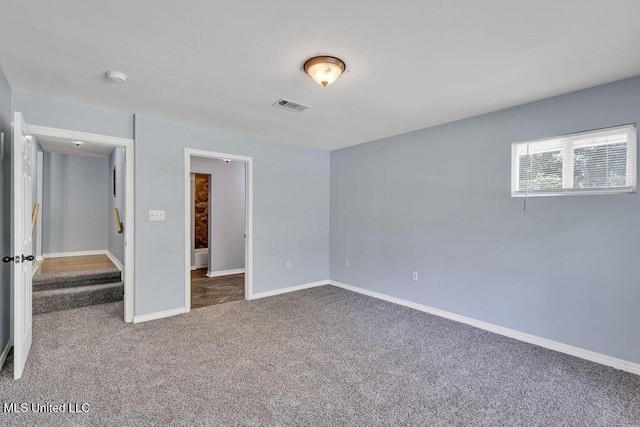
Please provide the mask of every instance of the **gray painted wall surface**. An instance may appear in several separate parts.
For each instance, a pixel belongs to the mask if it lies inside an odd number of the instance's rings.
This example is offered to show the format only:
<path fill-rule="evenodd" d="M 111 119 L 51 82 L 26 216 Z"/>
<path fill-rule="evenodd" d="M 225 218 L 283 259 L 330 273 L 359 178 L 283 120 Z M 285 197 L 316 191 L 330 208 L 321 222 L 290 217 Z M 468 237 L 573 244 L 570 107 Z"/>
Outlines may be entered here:
<path fill-rule="evenodd" d="M 0 132 L 4 132 L 4 152 L 0 152 L 0 258 L 11 253 L 11 225 L 10 221 L 11 191 L 11 152 L 12 90 L 4 74 L 0 68 Z M 10 264 L 0 263 L 0 354 L 4 350 L 10 338 L 10 295 L 11 290 L 10 277 Z"/>
<path fill-rule="evenodd" d="M 38 142 L 35 138 L 32 144 L 32 153 L 31 188 L 32 202 L 31 204 L 33 213 L 33 208 L 38 201 L 39 169 L 38 161 L 39 157 L 38 154 L 43 151 Z M 40 243 L 38 234 L 34 228 L 32 239 L 32 251 L 31 255 L 35 256 L 38 252 L 37 250 Z M 38 221 L 39 221 L 43 212 L 39 212 L 38 217 Z M 34 269 L 35 267 L 35 260 L 34 262 Z"/>
<path fill-rule="evenodd" d="M 113 212 L 114 207 L 118 209 L 123 228 L 126 227 L 126 221 L 124 205 L 125 199 L 125 149 L 121 147 L 115 147 L 109 159 L 107 180 L 108 182 L 108 244 L 108 251 L 112 254 L 124 265 L 124 233 L 118 234 L 115 220 Z M 116 172 L 116 197 L 113 196 L 113 170 L 115 166 Z"/>
<path fill-rule="evenodd" d="M 100 250 L 108 249 L 108 221 L 113 219 L 108 216 L 109 176 L 108 159 L 44 152 L 43 221 L 43 254 L 65 252 Z"/>
<path fill-rule="evenodd" d="M 262 292 L 295 285 L 324 280 L 328 277 L 329 153 L 250 137 L 225 133 L 137 115 L 135 128 L 136 172 L 136 250 L 136 316 L 183 307 L 185 283 L 185 217 L 184 195 L 185 185 L 184 147 L 254 157 L 254 292 Z M 166 211 L 166 222 L 148 222 L 148 210 L 161 209 Z M 286 260 L 293 261 L 293 269 L 286 269 Z"/>
<path fill-rule="evenodd" d="M 244 268 L 245 262 L 245 166 L 243 162 L 233 162 L 227 163 L 217 159 L 191 157 L 191 172 L 211 175 L 210 182 L 209 215 L 209 254 L 208 271 L 212 272 Z"/>
<path fill-rule="evenodd" d="M 75 103 L 63 100 L 24 92 L 14 91 L 13 96 L 13 110 L 22 112 L 28 124 L 44 126 L 126 138 L 133 138 L 133 115 Z"/>
<path fill-rule="evenodd" d="M 634 78 L 468 119 L 331 152 L 330 275 L 332 279 L 630 361 L 640 363 L 640 274 L 636 265 L 640 255 L 640 197 L 636 194 L 596 196 L 541 197 L 530 200 L 528 213 L 523 211 L 523 198 L 510 198 L 510 143 L 640 121 L 640 78 Z M 411 281 L 412 270 L 419 272 L 419 282 Z M 350 259 L 350 267 L 344 267 L 344 258 Z"/>
<path fill-rule="evenodd" d="M 195 249 L 195 174 L 191 173 L 190 178 L 191 210 L 191 219 L 190 223 L 191 231 L 191 265 L 193 268 L 196 264 Z"/>
<path fill-rule="evenodd" d="M 42 180 L 44 173 L 43 174 L 44 153 L 38 143 L 38 147 L 36 161 L 38 180 L 36 184 L 36 202 L 40 204 L 40 210 L 37 218 L 34 237 L 36 240 L 36 249 L 35 254 L 37 258 L 42 256 L 42 226 L 43 222 L 42 217 L 43 193 L 43 187 Z"/>

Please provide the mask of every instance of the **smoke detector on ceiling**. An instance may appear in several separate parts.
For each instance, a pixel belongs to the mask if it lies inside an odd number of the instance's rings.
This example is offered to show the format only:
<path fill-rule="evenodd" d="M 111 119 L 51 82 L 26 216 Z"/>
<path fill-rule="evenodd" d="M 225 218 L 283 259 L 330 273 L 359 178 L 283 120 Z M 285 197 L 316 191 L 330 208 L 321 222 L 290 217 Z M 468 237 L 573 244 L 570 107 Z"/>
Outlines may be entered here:
<path fill-rule="evenodd" d="M 283 109 L 299 113 L 305 111 L 311 107 L 297 102 L 281 98 L 272 105 L 276 107 L 283 108 Z"/>
<path fill-rule="evenodd" d="M 121 72 L 112 70 L 110 70 L 106 72 L 106 77 L 112 81 L 116 83 L 126 83 L 128 78 L 129 77 L 125 74 Z"/>

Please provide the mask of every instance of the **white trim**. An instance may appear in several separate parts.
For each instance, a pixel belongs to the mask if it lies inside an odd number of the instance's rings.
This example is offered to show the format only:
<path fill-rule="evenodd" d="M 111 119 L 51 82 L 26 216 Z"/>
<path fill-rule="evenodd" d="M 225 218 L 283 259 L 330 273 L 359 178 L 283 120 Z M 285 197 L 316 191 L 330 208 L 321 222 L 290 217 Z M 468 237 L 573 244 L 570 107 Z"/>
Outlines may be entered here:
<path fill-rule="evenodd" d="M 181 314 L 187 313 L 189 311 L 185 307 L 181 307 L 183 308 L 172 309 L 164 311 L 137 316 L 134 316 L 133 321 L 134 324 L 165 318 L 170 317 Z"/>
<path fill-rule="evenodd" d="M 13 344 L 11 339 L 12 338 L 8 339 L 7 343 L 4 349 L 0 355 L 0 368 L 1 370 L 5 362 L 9 352 Z"/>
<path fill-rule="evenodd" d="M 38 261 L 32 261 L 32 277 L 35 276 L 36 273 L 40 266 L 37 262 Z"/>
<path fill-rule="evenodd" d="M 185 244 L 184 248 L 185 258 L 184 296 L 186 312 L 189 312 L 191 307 L 191 253 L 192 249 L 191 238 L 191 223 L 190 219 L 191 205 L 191 178 L 190 161 L 191 157 L 199 157 L 217 159 L 226 159 L 245 162 L 245 199 L 246 231 L 245 254 L 245 299 L 252 299 L 253 293 L 253 159 L 252 157 L 186 148 L 184 150 L 184 196 L 185 228 L 184 232 Z"/>
<path fill-rule="evenodd" d="M 56 128 L 34 125 L 29 124 L 29 127 L 31 134 L 37 137 L 41 136 L 62 139 L 68 139 L 79 140 L 96 144 L 108 146 L 126 146 L 134 143 L 134 139 L 126 138 L 97 134 L 83 132 Z"/>
<path fill-rule="evenodd" d="M 599 353 L 518 331 L 460 315 L 417 303 L 394 297 L 336 281 L 330 280 L 328 284 L 341 288 L 414 309 L 462 323 L 521 341 L 563 353 L 635 374 L 640 376 L 640 364 L 616 358 Z"/>
<path fill-rule="evenodd" d="M 215 277 L 245 273 L 245 268 L 241 268 L 239 269 L 222 270 L 218 271 L 207 271 L 206 276 L 211 277 Z"/>
<path fill-rule="evenodd" d="M 191 266 L 192 270 L 203 268 L 208 268 L 208 263 L 209 253 L 208 248 L 203 248 L 194 250 L 193 256 L 194 264 Z M 193 240 L 193 232 L 191 237 Z"/>
<path fill-rule="evenodd" d="M 44 257 L 40 255 L 38 256 L 36 256 L 36 261 L 43 261 L 44 259 Z"/>
<path fill-rule="evenodd" d="M 122 264 L 117 258 L 116 256 L 112 254 L 108 249 L 106 252 L 106 254 L 107 256 L 121 272 L 122 272 L 124 268 Z"/>
<path fill-rule="evenodd" d="M 125 268 L 123 272 L 124 292 L 124 321 L 130 323 L 134 321 L 134 302 L 135 292 L 134 275 L 135 244 L 134 240 L 135 216 L 134 206 L 135 198 L 135 164 L 134 139 L 117 137 L 34 125 L 29 125 L 31 134 L 37 137 L 51 137 L 60 139 L 79 140 L 96 144 L 117 147 L 124 147 L 125 151 L 125 218 L 127 222 L 124 226 L 125 254 Z M 135 114 L 134 116 L 134 132 L 135 130 Z"/>
<path fill-rule="evenodd" d="M 565 196 L 588 195 L 626 194 L 635 194 L 636 192 L 635 187 L 610 187 L 606 188 L 599 187 L 601 188 L 593 188 L 571 189 L 567 188 L 559 189 L 553 191 L 541 190 L 517 191 L 512 193 L 512 197 L 516 198 L 529 197 L 552 196 Z"/>
<path fill-rule="evenodd" d="M 44 259 L 51 258 L 72 257 L 77 256 L 104 255 L 107 255 L 108 250 L 107 252 L 106 248 L 101 250 L 79 251 L 62 252 L 52 253 L 44 253 L 43 256 Z"/>
<path fill-rule="evenodd" d="M 269 297 L 291 292 L 322 286 L 330 284 L 330 280 L 324 280 L 322 281 L 314 282 L 283 288 L 258 293 L 254 293 L 251 297 L 246 299 L 254 300 L 262 298 Z"/>

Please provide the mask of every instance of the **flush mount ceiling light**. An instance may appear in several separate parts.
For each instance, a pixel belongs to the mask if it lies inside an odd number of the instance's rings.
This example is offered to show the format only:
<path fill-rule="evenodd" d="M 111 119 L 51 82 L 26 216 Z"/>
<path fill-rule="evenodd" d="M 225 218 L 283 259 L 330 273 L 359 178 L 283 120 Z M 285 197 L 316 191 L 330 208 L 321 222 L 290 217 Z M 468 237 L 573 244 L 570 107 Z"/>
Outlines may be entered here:
<path fill-rule="evenodd" d="M 333 82 L 344 72 L 346 67 L 344 62 L 340 59 L 332 56 L 316 56 L 307 60 L 304 65 L 304 71 L 316 82 L 325 87 Z"/>
<path fill-rule="evenodd" d="M 106 72 L 106 77 L 112 81 L 112 82 L 119 83 L 126 83 L 128 78 L 129 77 L 125 74 L 121 72 L 112 70 L 110 70 Z"/>

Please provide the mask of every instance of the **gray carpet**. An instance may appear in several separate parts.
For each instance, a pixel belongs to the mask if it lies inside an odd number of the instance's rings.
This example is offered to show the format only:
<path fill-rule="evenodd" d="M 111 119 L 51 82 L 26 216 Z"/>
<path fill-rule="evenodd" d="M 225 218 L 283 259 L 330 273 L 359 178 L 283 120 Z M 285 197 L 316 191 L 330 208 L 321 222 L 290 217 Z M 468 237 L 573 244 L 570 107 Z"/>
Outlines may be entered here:
<path fill-rule="evenodd" d="M 40 274 L 35 275 L 33 281 L 33 315 L 40 314 L 92 305 L 123 301 L 124 286 L 121 280 L 121 272 L 115 267 L 113 268 Z"/>
<path fill-rule="evenodd" d="M 35 316 L 34 343 L 24 378 L 14 383 L 7 365 L 0 374 L 0 398 L 3 402 L 37 402 L 42 403 L 89 402 L 91 411 L 85 414 L 0 414 L 1 425 L 248 425 L 291 426 L 494 425 L 534 425 L 615 426 L 640 424 L 640 377 L 334 287 L 327 286 L 249 302 L 242 301 L 202 308 L 181 316 L 131 326 L 122 322 L 122 302 Z"/>
<path fill-rule="evenodd" d="M 34 291 L 40 291 L 81 286 L 85 286 L 108 283 L 112 283 L 121 281 L 121 272 L 116 268 L 110 268 L 108 269 L 99 269 L 78 271 L 37 274 L 33 277 L 33 285 Z"/>

